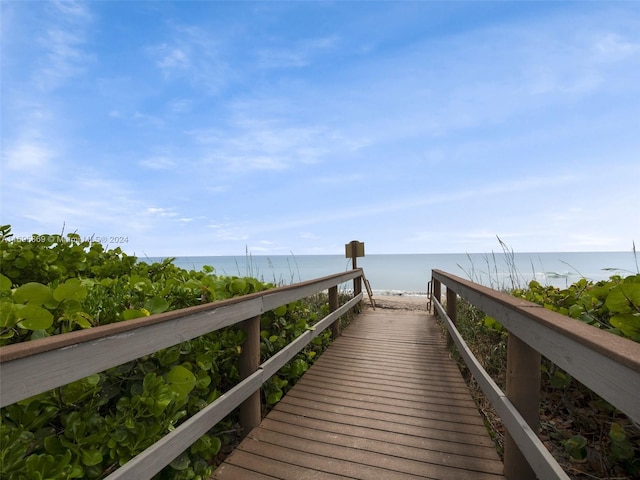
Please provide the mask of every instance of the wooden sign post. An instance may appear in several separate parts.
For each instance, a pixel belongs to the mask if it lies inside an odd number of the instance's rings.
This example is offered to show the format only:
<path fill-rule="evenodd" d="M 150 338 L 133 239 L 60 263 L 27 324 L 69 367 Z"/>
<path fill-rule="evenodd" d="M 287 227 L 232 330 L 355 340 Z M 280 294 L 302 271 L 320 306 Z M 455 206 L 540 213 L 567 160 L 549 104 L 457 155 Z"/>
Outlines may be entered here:
<path fill-rule="evenodd" d="M 352 262 L 352 268 L 355 269 L 357 268 L 357 257 L 365 257 L 364 244 L 365 243 L 354 240 L 347 244 L 345 244 L 345 258 L 351 258 Z M 360 294 L 362 290 L 361 278 L 355 278 L 354 281 L 354 295 Z"/>

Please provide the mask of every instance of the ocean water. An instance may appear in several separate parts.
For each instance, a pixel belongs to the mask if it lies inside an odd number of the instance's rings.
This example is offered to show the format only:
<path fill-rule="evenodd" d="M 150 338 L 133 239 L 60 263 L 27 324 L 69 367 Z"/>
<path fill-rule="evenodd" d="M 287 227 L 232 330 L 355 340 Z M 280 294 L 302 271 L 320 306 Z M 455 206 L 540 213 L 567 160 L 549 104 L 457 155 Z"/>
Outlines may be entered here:
<path fill-rule="evenodd" d="M 638 261 L 632 252 L 570 252 L 546 253 L 514 253 L 512 257 L 503 253 L 487 254 L 387 254 L 369 255 L 357 259 L 357 266 L 362 268 L 375 294 L 425 295 L 432 269 L 439 269 L 496 289 L 524 286 L 534 279 L 542 284 L 565 287 L 582 278 L 597 281 L 606 279 L 615 274 L 624 276 L 638 272 Z M 250 255 L 236 256 L 177 257 L 174 263 L 181 268 L 200 270 L 205 264 L 214 267 L 216 273 L 222 275 L 249 276 L 280 285 L 286 285 L 345 271 L 351 269 L 351 260 L 339 255 L 277 255 L 273 256 Z M 151 258 L 144 261 L 158 261 L 162 258 Z"/>

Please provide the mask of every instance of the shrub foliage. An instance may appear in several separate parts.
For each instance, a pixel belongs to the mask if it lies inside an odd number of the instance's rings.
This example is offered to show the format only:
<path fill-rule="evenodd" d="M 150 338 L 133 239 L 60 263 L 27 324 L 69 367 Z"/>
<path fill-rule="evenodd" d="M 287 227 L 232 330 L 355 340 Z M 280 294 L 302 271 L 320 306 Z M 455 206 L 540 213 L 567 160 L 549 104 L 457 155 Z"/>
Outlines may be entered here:
<path fill-rule="evenodd" d="M 540 436 L 572 478 L 638 478 L 640 474 L 640 429 L 626 416 L 551 362 L 543 358 L 542 367 L 542 391 L 540 413 Z M 640 273 L 624 277 L 614 275 L 608 280 L 595 283 L 582 279 L 564 289 L 542 285 L 535 281 L 530 282 L 528 288 L 518 288 L 509 292 L 513 295 L 528 300 L 580 321 L 634 341 L 640 341 Z M 463 337 L 487 371 L 501 387 L 505 389 L 506 348 L 507 334 L 502 325 L 466 302 L 458 302 L 458 327 Z M 500 451 L 502 429 L 496 416 L 491 413 L 489 408 L 482 408 Z M 476 391 L 476 400 L 483 405 L 482 393 Z M 469 376 L 463 362 L 459 361 L 463 370 Z"/>
<path fill-rule="evenodd" d="M 103 478 L 141 452 L 238 383 L 238 359 L 246 335 L 241 329 L 229 327 L 141 358 L 3 408 L 0 412 L 0 477 L 18 480 L 44 479 Z M 0 227 L 0 344 L 4 346 L 229 298 L 276 287 L 253 278 L 216 275 L 213 267 L 206 266 L 200 271 L 189 271 L 176 267 L 171 259 L 151 264 L 142 262 L 118 248 L 110 249 L 74 234 L 63 235 L 34 235 L 30 238 L 13 238 L 9 225 Z M 238 433 L 237 416 L 235 412 L 197 441 L 155 477 L 163 479 L 206 479 L 212 471 L 221 447 L 235 441 Z M 266 313 L 261 319 L 261 353 L 264 360 L 287 344 L 329 311 L 326 302 L 307 302 L 297 301 Z M 275 404 L 329 342 L 329 331 L 322 334 L 262 387 L 265 405 Z"/>

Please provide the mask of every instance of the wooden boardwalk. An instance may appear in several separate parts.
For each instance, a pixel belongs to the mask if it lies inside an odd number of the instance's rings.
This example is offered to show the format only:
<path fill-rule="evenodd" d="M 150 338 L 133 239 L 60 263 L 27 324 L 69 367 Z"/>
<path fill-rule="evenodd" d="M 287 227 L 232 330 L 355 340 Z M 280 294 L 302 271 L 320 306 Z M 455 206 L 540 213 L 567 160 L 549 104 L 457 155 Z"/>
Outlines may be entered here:
<path fill-rule="evenodd" d="M 455 362 L 449 356 L 445 341 L 433 318 L 425 313 L 377 309 L 361 313 L 300 380 L 213 474 L 213 479 L 369 479 L 382 480 L 405 479 L 502 479 L 503 467 Z"/>

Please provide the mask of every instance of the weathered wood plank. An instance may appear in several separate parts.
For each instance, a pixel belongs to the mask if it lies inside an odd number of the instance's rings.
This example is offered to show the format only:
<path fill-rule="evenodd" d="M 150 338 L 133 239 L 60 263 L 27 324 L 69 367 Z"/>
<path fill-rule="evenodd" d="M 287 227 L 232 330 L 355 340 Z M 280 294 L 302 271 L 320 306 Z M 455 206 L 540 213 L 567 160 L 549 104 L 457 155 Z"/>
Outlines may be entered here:
<path fill-rule="evenodd" d="M 432 394 L 451 395 L 459 395 L 463 397 L 467 394 L 461 386 L 435 386 L 424 383 L 421 385 L 408 385 L 402 381 L 398 381 L 393 378 L 382 378 L 373 376 L 357 375 L 351 375 L 347 372 L 341 371 L 333 374 L 333 379 L 349 382 L 355 385 L 363 385 L 368 386 L 373 389 L 381 389 L 386 390 L 390 388 L 398 389 L 398 391 L 416 393 L 426 395 Z M 328 373 L 319 370 L 309 374 L 311 375 L 328 378 L 332 376 Z"/>
<path fill-rule="evenodd" d="M 380 404 L 385 404 L 393 402 L 394 405 L 412 408 L 427 409 L 433 412 L 454 413 L 457 415 L 467 415 L 477 418 L 477 407 L 470 402 L 461 402 L 449 401 L 440 403 L 431 401 L 428 397 L 420 396 L 415 400 L 409 398 L 405 395 L 401 396 L 386 396 L 379 393 L 373 393 L 368 390 L 358 392 L 354 392 L 349 389 L 345 389 L 337 390 L 332 388 L 328 388 L 327 384 L 316 384 L 305 382 L 298 382 L 296 391 L 318 396 L 325 395 L 329 395 L 335 398 L 361 401 L 374 402 Z"/>
<path fill-rule="evenodd" d="M 299 388 L 291 392 L 290 397 L 310 401 L 316 401 L 337 406 L 352 407 L 368 411 L 391 413 L 415 417 L 442 420 L 448 422 L 475 425 L 484 428 L 484 424 L 477 414 L 477 411 L 455 409 L 449 409 L 447 412 L 440 409 L 433 410 L 433 405 L 410 403 L 400 400 L 391 401 L 387 400 L 381 400 L 380 397 L 373 398 L 338 395 L 332 393 L 326 394 L 315 392 L 309 392 Z"/>
<path fill-rule="evenodd" d="M 462 435 L 458 432 L 453 432 L 433 429 L 428 425 L 416 425 L 405 423 L 396 423 L 360 415 L 336 414 L 332 412 L 327 412 L 319 410 L 312 410 L 287 403 L 283 403 L 282 405 L 278 405 L 272 412 L 277 411 L 304 418 L 308 418 L 326 422 L 342 423 L 346 425 L 378 430 L 387 433 L 395 433 L 423 438 L 469 445 L 480 445 L 494 448 L 494 445 L 488 436 L 466 436 Z"/>
<path fill-rule="evenodd" d="M 426 314 L 399 314 L 378 309 L 361 314 L 343 333 L 309 370 L 297 384 L 213 474 L 216 479 L 235 479 L 225 465 L 255 470 L 281 479 L 316 478 L 406 479 L 426 478 L 455 480 L 460 478 L 496 480 L 502 477 L 503 467 L 459 371 L 448 354 L 442 332 Z"/>
<path fill-rule="evenodd" d="M 282 480 L 297 480 L 306 478 L 317 480 L 344 480 L 345 476 L 328 473 L 303 467 L 257 454 L 237 449 L 226 459 L 225 463 L 218 468 L 213 478 L 224 478 L 236 480 L 237 471 L 242 470 L 245 478 L 250 479 L 255 478 L 251 475 L 257 471 L 261 474 L 267 474 L 271 478 L 276 478 Z M 227 465 L 233 466 L 235 470 L 228 470 Z"/>
<path fill-rule="evenodd" d="M 476 444 L 462 443 L 441 438 L 431 438 L 414 431 L 407 433 L 397 432 L 382 428 L 378 428 L 374 425 L 362 426 L 355 425 L 348 417 L 337 417 L 334 421 L 313 418 L 305 415 L 298 415 L 278 409 L 272 411 L 268 417 L 263 420 L 264 427 L 275 429 L 274 424 L 284 424 L 302 428 L 308 428 L 314 431 L 325 432 L 333 434 L 354 436 L 360 438 L 381 441 L 396 445 L 412 447 L 435 451 L 447 454 L 479 458 L 486 461 L 487 451 L 493 450 L 495 446 L 490 442 Z M 491 458 L 491 460 L 500 463 L 499 460 Z M 338 421 L 343 419 L 346 423 Z"/>
<path fill-rule="evenodd" d="M 458 480 L 462 474 L 469 479 L 496 479 L 496 475 L 501 475 L 502 464 L 492 464 L 494 472 L 487 472 L 487 466 L 477 459 L 460 456 L 442 455 L 434 452 L 403 446 L 397 446 L 386 442 L 372 441 L 352 436 L 338 436 L 312 431 L 306 437 L 300 429 L 288 428 L 284 433 L 264 428 L 253 430 L 250 437 L 262 443 L 291 452 L 309 453 L 318 456 L 347 461 L 364 466 L 375 467 L 381 466 L 395 473 L 401 473 L 424 477 L 438 478 L 444 480 Z M 465 463 L 468 468 L 460 466 Z"/>

